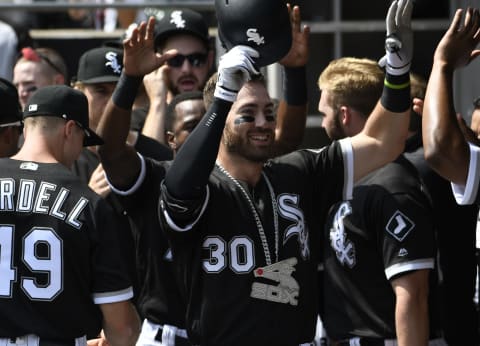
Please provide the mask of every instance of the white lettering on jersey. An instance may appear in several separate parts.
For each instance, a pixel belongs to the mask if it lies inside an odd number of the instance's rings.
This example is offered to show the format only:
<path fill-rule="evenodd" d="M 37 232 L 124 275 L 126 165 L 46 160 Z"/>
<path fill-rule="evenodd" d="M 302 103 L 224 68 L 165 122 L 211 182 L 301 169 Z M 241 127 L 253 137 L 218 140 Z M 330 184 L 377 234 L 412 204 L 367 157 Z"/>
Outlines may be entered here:
<path fill-rule="evenodd" d="M 253 282 L 250 296 L 253 298 L 286 304 L 290 304 L 294 306 L 298 305 L 298 297 L 300 288 L 298 283 L 292 276 L 292 272 L 294 272 L 298 260 L 294 257 L 277 262 L 271 265 L 255 269 L 254 273 L 254 277 L 266 279 L 278 282 L 278 285 L 269 285 L 262 282 Z"/>
<path fill-rule="evenodd" d="M 258 29 L 254 28 L 249 28 L 246 33 L 247 37 L 248 37 L 247 41 L 252 41 L 259 46 L 263 44 L 265 44 L 265 40 L 263 36 L 262 36 L 258 33 Z"/>
<path fill-rule="evenodd" d="M 15 183 L 14 179 L 4 179 L 0 180 L 0 210 L 5 211 L 13 211 L 14 207 L 13 197 L 15 190 Z"/>
<path fill-rule="evenodd" d="M 343 202 L 340 206 L 335 214 L 332 227 L 330 230 L 330 243 L 332 248 L 335 252 L 337 259 L 342 265 L 346 265 L 351 268 L 355 266 L 356 262 L 355 253 L 355 246 L 351 241 L 347 239 L 345 230 L 344 225 L 344 218 L 349 215 L 353 213 L 351 206 L 349 202 Z"/>
<path fill-rule="evenodd" d="M 70 212 L 62 210 L 67 199 L 71 191 L 62 187 L 56 197 L 51 207 L 49 202 L 53 193 L 58 189 L 57 185 L 48 182 L 40 181 L 38 190 L 36 189 L 37 181 L 31 180 L 21 179 L 18 188 L 15 194 L 15 181 L 10 178 L 2 178 L 0 181 L 0 211 L 32 212 L 39 214 L 48 214 L 65 222 L 75 228 L 80 229 L 82 225 L 78 218 L 89 202 L 89 200 L 81 196 Z M 15 198 L 17 199 L 15 204 Z"/>
<path fill-rule="evenodd" d="M 303 259 L 307 259 L 310 255 L 309 248 L 309 239 L 308 230 L 305 223 L 304 212 L 298 207 L 300 198 L 298 195 L 286 194 L 281 194 L 278 198 L 279 213 L 282 217 L 295 223 L 288 227 L 285 231 L 283 242 L 284 245 L 292 236 L 298 236 L 298 240 L 301 256 Z"/>
<path fill-rule="evenodd" d="M 82 225 L 82 224 L 78 219 L 79 216 L 88 203 L 89 203 L 87 199 L 83 197 L 82 196 L 71 211 L 66 220 L 66 223 L 69 224 L 75 228 L 80 229 Z"/>
<path fill-rule="evenodd" d="M 50 198 L 50 193 L 47 191 L 53 191 L 56 189 L 56 185 L 49 183 L 45 182 L 41 182 L 39 189 L 34 206 L 34 207 L 33 211 L 36 213 L 47 214 L 49 210 L 48 206 L 43 205 L 43 202 L 48 201 Z"/>
<path fill-rule="evenodd" d="M 17 211 L 22 212 L 31 212 L 33 205 L 33 199 L 35 192 L 35 181 L 31 180 L 27 180 L 21 179 L 18 193 L 17 206 Z"/>

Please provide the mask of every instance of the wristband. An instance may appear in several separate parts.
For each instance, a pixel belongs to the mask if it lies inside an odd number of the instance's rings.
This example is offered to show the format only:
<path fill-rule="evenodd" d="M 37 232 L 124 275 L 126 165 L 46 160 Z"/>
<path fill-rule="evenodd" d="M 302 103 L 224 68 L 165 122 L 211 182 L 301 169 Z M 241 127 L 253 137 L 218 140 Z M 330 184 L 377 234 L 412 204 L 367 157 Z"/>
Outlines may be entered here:
<path fill-rule="evenodd" d="M 409 72 L 398 76 L 387 73 L 386 74 L 384 82 L 384 86 L 381 98 L 381 103 L 383 107 L 389 111 L 393 112 L 398 113 L 404 112 L 410 109 L 411 105 L 410 86 L 410 77 Z"/>
<path fill-rule="evenodd" d="M 143 80 L 143 77 L 129 76 L 123 73 L 122 73 L 118 81 L 115 89 L 112 95 L 112 100 L 115 105 L 120 108 L 125 109 L 131 109 L 135 100 L 139 88 Z"/>
<path fill-rule="evenodd" d="M 306 78 L 306 70 L 305 66 L 300 67 L 292 68 L 284 67 L 283 72 L 283 81 L 284 99 L 288 105 L 299 106 L 306 105 L 308 97 L 307 91 Z"/>

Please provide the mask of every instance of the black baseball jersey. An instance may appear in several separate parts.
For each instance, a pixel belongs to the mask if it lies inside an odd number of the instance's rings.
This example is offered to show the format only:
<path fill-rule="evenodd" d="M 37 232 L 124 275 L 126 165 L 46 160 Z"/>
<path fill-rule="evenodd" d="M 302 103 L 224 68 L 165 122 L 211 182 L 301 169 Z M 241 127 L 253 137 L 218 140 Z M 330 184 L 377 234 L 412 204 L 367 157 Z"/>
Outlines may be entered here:
<path fill-rule="evenodd" d="M 105 199 L 113 210 L 118 220 L 116 230 L 117 235 L 120 241 L 121 251 L 127 264 L 129 277 L 131 278 L 134 289 L 135 296 L 133 300 L 136 302 L 138 287 L 138 279 L 137 275 L 133 243 L 133 237 L 126 211 L 118 200 L 115 194 L 111 193 L 107 195 Z M 74 163 L 72 169 L 75 175 L 79 177 L 82 182 L 88 184 L 92 174 L 100 163 L 99 155 L 84 147 L 79 157 Z"/>
<path fill-rule="evenodd" d="M 160 184 L 164 177 L 170 162 L 160 162 L 147 158 L 141 157 L 142 163 L 142 168 L 138 179 L 128 191 L 122 191 L 112 186 L 128 215 L 134 239 L 139 288 L 137 300 L 137 306 L 141 316 L 157 324 L 170 324 L 182 329 L 185 329 L 185 316 L 186 308 L 180 291 L 176 281 L 172 266 L 172 256 L 169 244 L 161 229 L 157 214 L 160 191 Z"/>
<path fill-rule="evenodd" d="M 318 258 L 316 247 L 327 210 L 331 204 L 348 196 L 353 179 L 353 172 L 348 171 L 353 159 L 349 140 L 344 140 L 318 151 L 301 150 L 270 161 L 265 165 L 262 178 L 253 189 L 234 179 L 217 166 L 209 177 L 207 200 L 197 204 L 190 201 L 174 201 L 163 189 L 160 215 L 172 244 L 175 266 L 182 278 L 182 282 L 188 295 L 187 318 L 187 330 L 193 343 L 204 345 L 295 345 L 313 341 L 317 314 L 317 288 L 316 273 Z M 166 207 L 172 203 L 190 208 L 181 215 L 190 214 L 189 218 L 177 218 L 175 210 Z"/>
<path fill-rule="evenodd" d="M 334 340 L 346 339 L 357 336 L 384 338 L 396 338 L 395 327 L 395 295 L 389 280 L 413 270 L 430 269 L 434 267 L 435 245 L 430 199 L 424 192 L 421 181 L 414 166 L 401 155 L 397 160 L 372 173 L 357 183 L 353 192 L 353 199 L 336 203 L 330 211 L 326 225 L 323 243 L 325 275 L 324 296 L 325 311 L 322 317 L 327 333 Z"/>
<path fill-rule="evenodd" d="M 102 315 L 97 305 L 128 300 L 134 295 L 120 252 L 116 232 L 117 223 L 110 207 L 62 164 L 25 162 L 4 158 L 0 162 L 0 337 L 14 337 L 32 333 L 44 338 L 59 339 L 71 339 L 85 335 L 98 335 L 102 325 Z"/>

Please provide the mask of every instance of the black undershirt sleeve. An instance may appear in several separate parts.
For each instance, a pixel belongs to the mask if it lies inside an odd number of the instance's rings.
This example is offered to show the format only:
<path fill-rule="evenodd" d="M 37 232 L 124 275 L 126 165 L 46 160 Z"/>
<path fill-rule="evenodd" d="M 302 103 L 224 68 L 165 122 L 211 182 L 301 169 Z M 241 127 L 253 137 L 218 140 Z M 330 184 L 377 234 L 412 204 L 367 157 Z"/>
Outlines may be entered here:
<path fill-rule="evenodd" d="M 179 200 L 190 200 L 202 197 L 205 193 L 205 188 L 215 163 L 226 119 L 232 103 L 214 97 L 214 101 L 200 122 L 189 136 L 178 152 L 172 164 L 165 177 L 165 186 L 170 196 Z"/>

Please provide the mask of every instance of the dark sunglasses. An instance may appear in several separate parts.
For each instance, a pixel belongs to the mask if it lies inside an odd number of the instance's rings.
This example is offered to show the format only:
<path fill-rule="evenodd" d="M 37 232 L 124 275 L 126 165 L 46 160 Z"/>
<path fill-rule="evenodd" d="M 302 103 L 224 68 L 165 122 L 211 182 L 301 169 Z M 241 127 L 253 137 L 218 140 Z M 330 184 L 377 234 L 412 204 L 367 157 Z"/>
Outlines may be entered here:
<path fill-rule="evenodd" d="M 59 73 L 63 75 L 63 72 L 46 56 L 42 54 L 37 52 L 37 51 L 30 47 L 26 47 L 21 50 L 21 54 L 23 58 L 30 61 L 39 62 L 42 60 L 46 62 L 49 66 Z"/>
<path fill-rule="evenodd" d="M 188 60 L 190 64 L 194 67 L 199 67 L 205 64 L 207 59 L 207 54 L 201 53 L 191 53 L 193 54 L 186 55 L 178 54 L 174 57 L 168 60 L 167 61 L 168 66 L 177 68 L 182 66 L 186 58 Z"/>

